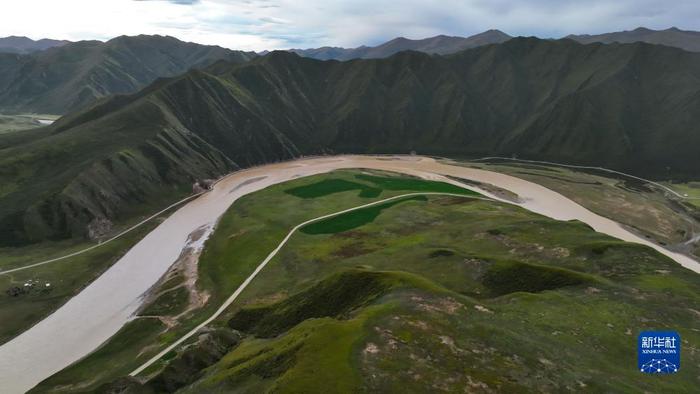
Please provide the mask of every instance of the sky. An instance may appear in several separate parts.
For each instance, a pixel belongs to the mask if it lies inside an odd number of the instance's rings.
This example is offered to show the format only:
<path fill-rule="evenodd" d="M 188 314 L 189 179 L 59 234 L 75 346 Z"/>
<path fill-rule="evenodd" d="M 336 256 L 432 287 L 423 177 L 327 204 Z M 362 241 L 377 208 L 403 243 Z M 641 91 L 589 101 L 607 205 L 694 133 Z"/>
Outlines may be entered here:
<path fill-rule="evenodd" d="M 498 29 L 515 36 L 561 37 L 568 34 L 597 33 L 633 29 L 640 26 L 656 29 L 675 27 L 690 30 L 700 30 L 700 0 L 397 0 L 61 0 L 3 0 L 0 4 L 0 37 L 12 35 L 27 36 L 34 39 L 45 38 L 76 40 L 98 39 L 103 41 L 121 35 L 153 34 L 170 35 L 183 40 L 245 50 L 264 50 L 329 46 L 355 47 L 361 45 L 375 45 L 396 37 L 423 38 L 440 34 L 467 36 L 491 29 Z"/>

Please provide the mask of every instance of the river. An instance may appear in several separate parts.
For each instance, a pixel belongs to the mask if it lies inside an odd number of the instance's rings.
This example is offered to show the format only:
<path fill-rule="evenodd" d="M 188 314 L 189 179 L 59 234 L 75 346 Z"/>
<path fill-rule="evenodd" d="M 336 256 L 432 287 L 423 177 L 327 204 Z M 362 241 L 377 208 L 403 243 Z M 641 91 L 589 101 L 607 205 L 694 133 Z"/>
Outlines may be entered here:
<path fill-rule="evenodd" d="M 220 180 L 211 191 L 183 206 L 147 235 L 101 276 L 52 314 L 28 330 L 0 347 L 0 386 L 5 394 L 23 393 L 43 380 L 85 356 L 105 342 L 129 321 L 140 305 L 144 295 L 176 260 L 184 248 L 191 244 L 190 234 L 203 229 L 211 230 L 218 219 L 237 198 L 272 185 L 297 178 L 346 168 L 364 168 L 391 171 L 451 182 L 445 176 L 459 177 L 493 185 L 517 194 L 521 200 L 517 204 L 531 211 L 559 220 L 580 220 L 598 231 L 623 240 L 650 246 L 695 272 L 700 272 L 700 264 L 687 256 L 669 251 L 630 232 L 616 222 L 595 214 L 560 194 L 537 184 L 504 174 L 440 162 L 430 158 L 411 156 L 330 156 L 304 159 L 256 167 L 236 172 Z M 500 197 L 470 186 L 488 196 L 503 201 Z"/>

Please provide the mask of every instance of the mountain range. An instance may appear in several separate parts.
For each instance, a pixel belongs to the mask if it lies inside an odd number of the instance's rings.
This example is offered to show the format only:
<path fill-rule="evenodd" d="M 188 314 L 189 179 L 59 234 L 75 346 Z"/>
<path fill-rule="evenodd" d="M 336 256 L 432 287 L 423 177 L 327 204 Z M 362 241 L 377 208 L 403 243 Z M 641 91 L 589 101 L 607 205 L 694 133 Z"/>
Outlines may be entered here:
<path fill-rule="evenodd" d="M 534 38 L 515 38 L 500 44 L 485 45 L 443 57 L 408 50 L 384 59 L 362 59 L 349 62 L 323 62 L 280 50 L 244 63 L 223 61 L 171 78 L 159 79 L 138 93 L 104 99 L 88 109 L 67 115 L 50 127 L 0 136 L 0 238 L 6 245 L 84 235 L 88 224 L 97 219 L 123 220 L 136 205 L 182 194 L 195 180 L 224 174 L 234 169 L 311 154 L 338 153 L 410 153 L 460 156 L 505 155 L 604 166 L 651 177 L 669 178 L 700 175 L 700 110 L 700 54 L 674 48 L 642 43 L 611 45 L 595 44 L 583 45 L 571 40 L 542 40 Z"/>
<path fill-rule="evenodd" d="M 134 37 L 121 36 L 106 42 L 94 41 L 71 42 L 47 39 L 35 41 L 25 37 L 12 37 L 0 38 L 0 113 L 39 113 L 62 114 L 86 108 L 100 98 L 114 94 L 133 93 L 149 84 L 159 77 L 176 76 L 192 68 L 203 68 L 219 60 L 243 62 L 258 56 L 253 53 L 183 42 L 171 37 L 141 35 Z M 400 37 L 374 47 L 364 46 L 350 49 L 331 47 L 290 50 L 302 56 L 323 60 L 341 60 L 385 58 L 407 49 L 431 54 L 446 55 L 484 45 L 503 43 L 513 37 L 498 30 L 489 30 L 469 37 L 438 36 L 419 40 L 413 40 Z M 645 42 L 676 47 L 691 51 L 700 51 L 700 33 L 672 28 L 665 30 L 638 29 L 598 35 L 571 35 L 567 38 L 583 43 L 622 43 Z"/>
<path fill-rule="evenodd" d="M 48 39 L 33 40 L 27 37 L 13 36 L 0 38 L 0 53 L 12 53 L 25 54 L 45 50 L 50 48 L 64 45 L 69 43 L 69 41 Z"/>
<path fill-rule="evenodd" d="M 680 48 L 689 51 L 700 52 L 700 32 L 681 30 L 675 27 L 664 30 L 654 30 L 642 27 L 629 31 L 624 31 L 594 35 L 570 35 L 566 37 L 585 44 L 597 42 L 609 44 L 612 43 L 626 43 L 643 42 Z"/>
<path fill-rule="evenodd" d="M 324 47 L 313 49 L 292 49 L 291 51 L 302 56 L 322 60 L 339 60 L 385 58 L 401 51 L 410 50 L 442 55 L 454 53 L 467 49 L 489 44 L 500 43 L 513 38 L 500 30 L 489 30 L 469 37 L 458 37 L 441 35 L 425 39 L 413 40 L 402 37 L 396 38 L 383 44 L 374 47 L 364 46 L 349 49 L 336 47 Z"/>
<path fill-rule="evenodd" d="M 175 76 L 193 68 L 205 67 L 219 60 L 238 62 L 250 60 L 255 54 L 211 46 L 183 42 L 172 37 L 142 35 L 133 37 L 121 36 L 105 42 L 97 41 L 83 41 L 70 43 L 29 54 L 0 53 L 0 112 L 7 113 L 31 112 L 36 113 L 61 114 L 85 108 L 101 97 L 122 93 L 132 93 L 146 86 L 159 77 Z"/>
<path fill-rule="evenodd" d="M 469 37 L 458 37 L 441 35 L 429 38 L 415 40 L 399 37 L 377 46 L 361 46 L 356 48 L 324 47 L 308 49 L 292 49 L 291 51 L 302 56 L 322 60 L 341 60 L 383 58 L 405 50 L 411 50 L 434 54 L 446 55 L 483 45 L 502 43 L 513 37 L 499 30 L 489 30 Z M 681 30 L 675 27 L 664 30 L 654 30 L 641 27 L 630 31 L 624 31 L 593 35 L 569 35 L 564 37 L 585 44 L 598 42 L 607 44 L 614 43 L 628 43 L 643 42 L 680 48 L 689 51 L 700 52 L 700 32 Z"/>

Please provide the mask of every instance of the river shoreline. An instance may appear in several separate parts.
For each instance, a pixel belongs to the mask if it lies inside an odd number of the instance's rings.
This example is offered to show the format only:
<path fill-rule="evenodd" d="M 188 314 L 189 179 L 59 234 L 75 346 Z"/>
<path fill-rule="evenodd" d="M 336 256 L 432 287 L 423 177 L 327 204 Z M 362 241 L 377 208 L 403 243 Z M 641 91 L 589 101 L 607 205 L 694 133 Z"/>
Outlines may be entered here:
<path fill-rule="evenodd" d="M 0 347 L 0 383 L 7 394 L 25 392 L 43 380 L 85 356 L 105 342 L 130 320 L 141 305 L 145 295 L 176 261 L 188 244 L 189 235 L 198 228 L 214 226 L 223 213 L 240 197 L 272 185 L 301 177 L 324 173 L 339 169 L 362 168 L 389 171 L 457 184 L 479 192 L 501 202 L 518 205 L 533 212 L 559 220 L 580 220 L 598 231 L 626 241 L 647 245 L 696 272 L 700 272 L 700 264 L 687 256 L 667 250 L 632 233 L 619 224 L 592 212 L 560 194 L 532 182 L 501 173 L 441 163 L 431 158 L 415 156 L 352 156 L 348 155 L 308 158 L 254 167 L 232 173 L 219 180 L 210 191 L 184 205 L 147 235 L 102 275 L 59 309 L 30 329 Z M 519 201 L 508 200 L 475 186 L 457 182 L 455 177 L 491 185 L 518 195 Z"/>

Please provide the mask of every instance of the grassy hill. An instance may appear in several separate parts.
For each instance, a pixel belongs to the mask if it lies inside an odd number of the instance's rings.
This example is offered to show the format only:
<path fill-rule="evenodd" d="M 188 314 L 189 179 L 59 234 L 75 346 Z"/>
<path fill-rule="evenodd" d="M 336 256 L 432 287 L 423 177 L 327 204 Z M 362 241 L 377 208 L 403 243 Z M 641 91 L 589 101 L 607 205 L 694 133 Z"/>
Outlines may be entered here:
<path fill-rule="evenodd" d="M 375 153 L 417 153 L 462 156 L 500 155 L 599 165 L 657 178 L 698 179 L 700 160 L 695 148 L 700 144 L 700 54 L 649 44 L 582 45 L 570 40 L 552 41 L 518 37 L 501 44 L 484 46 L 448 56 L 433 56 L 416 52 L 402 52 L 387 59 L 322 62 L 279 51 L 243 64 L 218 62 L 203 70 L 193 70 L 179 77 L 159 80 L 137 94 L 104 99 L 87 110 L 67 115 L 49 128 L 0 137 L 0 239 L 6 244 L 19 244 L 47 238 L 62 238 L 84 234 L 86 225 L 96 218 L 119 219 L 128 215 L 129 207 L 185 191 L 196 178 L 217 176 L 232 169 L 309 154 L 358 152 Z"/>
<path fill-rule="evenodd" d="M 24 112 L 62 114 L 87 107 L 103 96 L 120 93 L 132 93 L 151 83 L 157 78 L 178 75 L 192 68 L 204 67 L 218 60 L 237 62 L 249 60 L 253 54 L 218 47 L 183 42 L 171 37 L 142 35 L 133 37 L 121 36 L 106 42 L 94 41 L 84 41 L 72 43 L 64 43 L 36 53 L 23 55 L 0 53 L 0 112 L 11 113 Z"/>
<path fill-rule="evenodd" d="M 471 392 L 693 392 L 698 382 L 694 369 L 699 355 L 689 347 L 698 340 L 696 311 L 688 305 L 698 304 L 700 277 L 647 247 L 622 242 L 595 232 L 581 222 L 554 221 L 509 204 L 452 196 L 434 196 L 393 205 L 359 226 L 320 233 L 297 232 L 221 317 L 195 338 L 142 374 L 139 379 L 119 379 L 214 311 L 295 225 L 310 218 L 414 190 L 436 190 L 445 184 L 420 184 L 419 180 L 383 173 L 367 175 L 365 171 L 339 171 L 278 184 L 242 198 L 230 208 L 207 243 L 198 265 L 197 292 L 209 295 L 209 303 L 184 315 L 179 314 L 192 301 L 155 299 L 143 312 L 162 311 L 159 319 L 142 317 L 134 320 L 95 353 L 41 383 L 33 392 L 73 392 L 77 390 L 122 393 L 180 392 L 193 393 L 327 392 L 329 386 L 340 392 L 456 392 L 468 387 Z M 683 341 L 681 371 L 668 379 L 642 374 L 636 369 L 636 337 L 640 330 L 668 328 L 679 331 Z M 186 279 L 179 269 L 174 277 L 165 277 L 156 293 L 178 288 Z M 397 183 L 408 189 L 389 188 Z"/>

